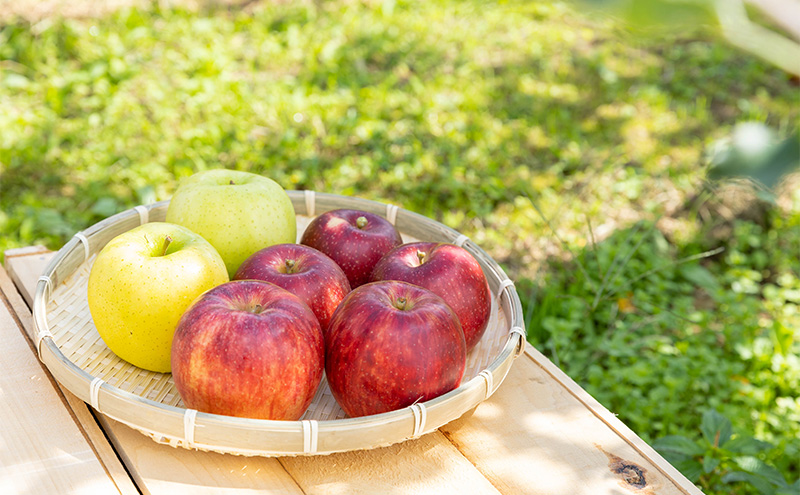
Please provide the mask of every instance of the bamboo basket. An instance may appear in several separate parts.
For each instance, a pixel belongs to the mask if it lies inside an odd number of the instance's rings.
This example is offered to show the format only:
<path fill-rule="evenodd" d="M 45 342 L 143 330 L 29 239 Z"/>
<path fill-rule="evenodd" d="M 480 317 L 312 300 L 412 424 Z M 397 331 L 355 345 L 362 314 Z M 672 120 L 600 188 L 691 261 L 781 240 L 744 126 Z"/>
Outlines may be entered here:
<path fill-rule="evenodd" d="M 312 403 L 299 421 L 262 420 L 209 414 L 185 408 L 170 375 L 143 370 L 120 359 L 109 350 L 100 338 L 89 314 L 86 292 L 89 274 L 96 254 L 115 236 L 149 221 L 164 221 L 168 201 L 134 208 L 110 217 L 75 235 L 53 258 L 38 281 L 35 292 L 33 314 L 37 334 L 36 347 L 41 360 L 60 383 L 99 412 L 141 432 L 159 443 L 179 447 L 243 455 L 268 456 L 315 455 L 380 447 L 415 438 L 435 430 L 474 408 L 494 392 L 506 376 L 514 359 L 524 349 L 525 337 L 520 300 L 512 282 L 496 262 L 464 235 L 424 216 L 397 207 L 363 199 L 306 191 L 288 191 L 297 215 L 299 237 L 315 215 L 337 208 L 359 209 L 383 215 L 399 229 L 405 242 L 420 240 L 448 242 L 463 246 L 477 259 L 484 271 L 492 292 L 492 316 L 485 334 L 468 356 L 464 378 L 457 389 L 428 401 L 390 412 L 357 418 L 348 418 L 335 401 L 324 379 Z"/>

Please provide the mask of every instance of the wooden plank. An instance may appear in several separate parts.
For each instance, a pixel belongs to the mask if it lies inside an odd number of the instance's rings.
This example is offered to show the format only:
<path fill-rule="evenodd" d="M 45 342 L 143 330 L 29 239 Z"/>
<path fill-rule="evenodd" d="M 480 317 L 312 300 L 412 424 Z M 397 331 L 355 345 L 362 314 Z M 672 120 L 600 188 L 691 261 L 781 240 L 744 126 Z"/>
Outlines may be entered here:
<path fill-rule="evenodd" d="M 525 353 L 515 362 L 505 382 L 490 399 L 460 419 L 420 439 L 381 449 L 316 457 L 281 458 L 280 463 L 304 492 L 317 494 L 386 492 L 393 493 L 483 492 L 555 494 L 608 494 L 637 493 L 645 495 L 702 494 L 699 490 L 613 415 L 535 349 L 529 345 Z M 120 451 L 137 452 L 141 449 L 154 449 L 156 444 L 142 435 L 112 421 L 103 419 Z M 36 280 L 49 259 L 35 255 L 28 259 L 20 257 L 10 260 L 9 270 L 19 274 L 22 292 L 31 292 Z M 129 460 L 129 466 L 147 462 L 147 455 L 138 454 Z M 143 482 L 155 486 L 159 480 L 150 479 Z M 467 480 L 464 484 L 452 485 L 460 479 Z M 142 468 L 133 470 L 141 476 Z"/>
<path fill-rule="evenodd" d="M 0 339 L 3 343 L 3 350 L 0 356 L 0 426 L 0 494 L 28 493 L 92 493 L 101 494 L 120 493 L 67 409 L 44 369 L 34 355 L 7 300 L 0 293 Z"/>
<path fill-rule="evenodd" d="M 98 413 L 97 418 L 102 426 L 101 431 L 87 405 L 65 390 L 65 395 L 72 396 L 74 410 L 87 412 L 91 418 L 83 416 L 85 427 L 97 434 L 92 436 L 99 445 L 105 443 L 104 451 L 111 451 L 111 456 L 106 461 L 123 472 L 128 479 L 132 477 L 143 494 L 162 494 L 166 495 L 216 493 L 232 494 L 262 490 L 268 493 L 295 495 L 301 495 L 302 491 L 276 459 L 229 456 L 214 453 L 189 451 L 159 444 L 127 426 Z M 28 256 L 16 254 L 9 257 L 6 251 L 6 264 L 8 272 L 17 283 L 17 288 L 25 300 L 32 301 L 36 282 L 54 253 L 42 253 L 37 251 Z M 112 442 L 116 450 L 108 448 L 108 439 Z M 30 311 L 22 317 L 31 320 Z M 28 334 L 33 336 L 33 329 L 31 323 Z"/>
<path fill-rule="evenodd" d="M 548 373 L 534 357 L 539 352 L 530 347 L 515 362 L 504 382 L 489 400 L 478 406 L 471 414 L 446 425 L 440 429 L 481 471 L 502 493 L 524 493 L 535 485 L 538 494 L 564 494 L 583 495 L 637 493 L 655 495 L 702 494 L 699 490 L 628 429 L 620 428 L 621 422 L 614 417 L 615 428 L 609 427 L 609 417 L 601 418 L 576 397 L 576 393 L 612 418 L 610 413 L 573 382 L 575 390 L 570 390 Z M 541 355 L 541 359 L 570 381 L 561 371 Z M 645 451 L 651 456 L 645 457 L 641 451 Z"/>
<path fill-rule="evenodd" d="M 139 491 L 97 422 L 89 406 L 69 391 L 60 386 L 55 380 L 49 379 L 67 405 L 101 463 L 122 495 L 138 495 Z M 33 301 L 26 303 L 7 273 L 0 268 L 0 290 L 27 336 L 31 351 L 35 356 L 36 352 L 32 344 L 34 331 L 32 317 L 29 308 Z M 37 250 L 30 250 L 24 264 L 17 263 L 23 274 L 23 280 L 36 280 L 52 256 L 50 252 L 43 253 Z M 32 298 L 31 292 L 24 290 L 25 296 Z M 6 255 L 7 263 L 9 259 L 7 250 Z M 14 252 L 24 251 L 24 248 Z M 14 254 L 19 257 L 24 254 Z"/>
<path fill-rule="evenodd" d="M 126 426 L 102 415 L 98 415 L 102 425 L 140 488 L 146 493 L 160 494 L 201 493 L 237 493 L 242 490 L 259 489 L 274 493 L 303 493 L 326 494 L 344 493 L 450 493 L 455 488 L 466 495 L 498 493 L 473 465 L 438 431 L 416 440 L 381 449 L 313 457 L 252 458 L 205 452 L 193 452 L 161 445 Z M 8 268 L 20 282 L 20 291 L 32 296 L 36 281 L 50 259 L 37 254 L 28 258 L 18 256 L 9 260 Z"/>
<path fill-rule="evenodd" d="M 3 253 L 9 277 L 18 288 L 24 287 L 23 280 L 36 280 L 40 275 L 54 254 L 46 248 L 38 245 L 34 246 L 12 249 L 8 250 Z M 24 298 L 29 308 L 32 308 L 33 291 L 23 290 L 18 291 Z M 24 262 L 12 262 L 12 258 L 24 258 Z"/>
<path fill-rule="evenodd" d="M 5 259 L 7 259 L 18 256 L 31 256 L 37 254 L 43 254 L 52 256 L 52 252 L 46 247 L 41 245 L 35 245 L 31 246 L 10 249 L 3 252 Z"/>
<path fill-rule="evenodd" d="M 395 494 L 427 494 L 456 493 L 460 495 L 488 495 L 501 493 L 438 430 L 417 439 L 378 449 L 340 453 L 315 457 L 283 457 L 280 461 L 295 478 L 307 495 L 331 495 L 346 494 L 350 495 Z M 524 491 L 534 493 L 531 486 Z"/>
<path fill-rule="evenodd" d="M 658 452 L 645 442 L 617 417 L 602 405 L 559 368 L 532 346 L 528 344 L 525 354 L 575 399 L 585 406 L 596 418 L 628 443 L 630 447 L 652 464 L 663 475 L 682 492 L 691 495 L 703 495 L 700 489 L 691 482 L 661 456 Z M 609 466 L 618 461 L 618 457 L 604 451 L 610 462 Z"/>
<path fill-rule="evenodd" d="M 303 491 L 275 458 L 247 457 L 189 450 L 162 445 L 129 427 L 99 414 L 103 427 L 116 446 L 144 494 L 184 495 L 266 493 L 276 495 L 303 495 Z"/>

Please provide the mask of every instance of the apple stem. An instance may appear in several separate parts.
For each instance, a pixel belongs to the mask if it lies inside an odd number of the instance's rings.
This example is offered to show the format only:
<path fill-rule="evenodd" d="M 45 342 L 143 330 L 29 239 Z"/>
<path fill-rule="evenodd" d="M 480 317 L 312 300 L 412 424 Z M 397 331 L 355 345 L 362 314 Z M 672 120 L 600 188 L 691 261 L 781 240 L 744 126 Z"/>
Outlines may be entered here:
<path fill-rule="evenodd" d="M 421 264 L 424 262 L 427 255 L 427 253 L 421 251 L 417 251 L 417 255 L 419 263 Z"/>
<path fill-rule="evenodd" d="M 263 310 L 263 308 L 261 304 L 256 304 L 253 308 L 253 313 L 258 314 L 260 314 Z"/>
<path fill-rule="evenodd" d="M 362 229 L 367 225 L 368 221 L 366 217 L 362 216 L 361 216 L 357 218 L 356 222 L 356 226 L 360 229 Z"/>
<path fill-rule="evenodd" d="M 235 185 L 235 182 L 232 180 L 231 179 L 229 185 Z"/>
<path fill-rule="evenodd" d="M 406 310 L 407 300 L 405 297 L 401 297 L 397 299 L 396 298 L 395 304 L 394 304 L 397 309 L 402 310 Z"/>
<path fill-rule="evenodd" d="M 295 261 L 296 260 L 291 259 L 287 259 L 285 262 L 286 269 L 286 273 L 290 273 L 288 274 L 294 273 Z"/>
<path fill-rule="evenodd" d="M 172 240 L 171 236 L 167 235 L 164 241 L 163 248 L 161 255 L 162 256 L 166 256 L 168 248 Z"/>

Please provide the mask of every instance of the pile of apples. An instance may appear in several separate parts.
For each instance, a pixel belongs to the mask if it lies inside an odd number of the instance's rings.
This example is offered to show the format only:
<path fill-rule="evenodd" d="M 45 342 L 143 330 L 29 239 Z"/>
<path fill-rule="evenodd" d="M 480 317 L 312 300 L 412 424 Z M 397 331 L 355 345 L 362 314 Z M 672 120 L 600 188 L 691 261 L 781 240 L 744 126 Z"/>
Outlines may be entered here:
<path fill-rule="evenodd" d="M 312 220 L 297 244 L 297 222 L 291 201 L 282 187 L 269 178 L 246 172 L 214 170 L 197 173 L 181 182 L 169 204 L 165 222 L 146 223 L 112 239 L 96 257 L 88 281 L 88 303 L 97 331 L 110 349 L 122 359 L 147 370 L 170 373 L 186 407 L 209 413 L 261 419 L 298 420 L 310 405 L 325 373 L 333 396 L 350 417 L 382 413 L 431 399 L 458 387 L 464 374 L 467 353 L 476 345 L 487 327 L 491 307 L 489 285 L 477 261 L 464 249 L 453 244 L 426 242 L 403 243 L 399 231 L 383 217 L 364 211 L 342 209 L 325 212 Z"/>

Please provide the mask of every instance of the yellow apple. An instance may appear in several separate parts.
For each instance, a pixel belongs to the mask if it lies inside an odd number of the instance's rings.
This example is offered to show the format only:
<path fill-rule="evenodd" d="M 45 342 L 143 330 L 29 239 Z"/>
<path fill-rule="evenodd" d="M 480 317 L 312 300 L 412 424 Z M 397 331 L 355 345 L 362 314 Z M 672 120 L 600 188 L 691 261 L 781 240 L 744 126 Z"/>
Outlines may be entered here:
<path fill-rule="evenodd" d="M 234 276 L 239 266 L 253 253 L 271 245 L 296 242 L 296 220 L 294 208 L 288 195 L 280 185 L 271 179 L 254 173 L 222 169 L 216 169 L 196 173 L 182 181 L 170 201 L 166 216 L 166 221 L 184 226 L 204 237 L 219 252 L 227 267 L 230 279 Z"/>
<path fill-rule="evenodd" d="M 229 280 L 227 270 L 221 257 L 208 241 L 185 227 L 163 222 L 151 222 L 118 235 L 101 250 L 93 264 L 88 282 L 88 304 L 95 326 L 106 345 L 120 358 L 140 368 L 158 372 L 169 372 L 172 340 L 178 322 L 187 307 L 203 292 Z"/>

